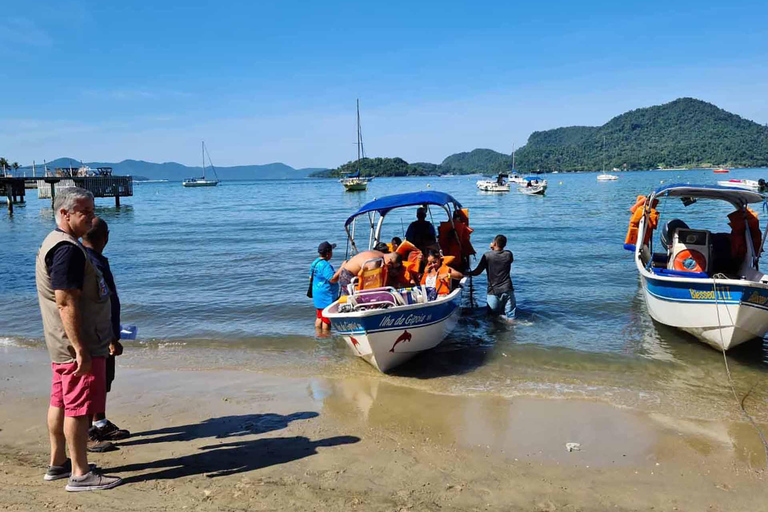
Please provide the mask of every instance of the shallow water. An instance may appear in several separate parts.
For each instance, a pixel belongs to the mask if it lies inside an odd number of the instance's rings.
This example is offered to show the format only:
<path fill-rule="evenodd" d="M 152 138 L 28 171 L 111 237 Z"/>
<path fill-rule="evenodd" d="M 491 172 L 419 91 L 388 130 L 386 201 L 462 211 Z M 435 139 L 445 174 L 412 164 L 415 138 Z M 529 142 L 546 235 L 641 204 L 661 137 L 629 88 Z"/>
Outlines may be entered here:
<path fill-rule="evenodd" d="M 444 392 L 595 396 L 628 405 L 683 407 L 703 417 L 715 410 L 737 414 L 723 370 L 722 355 L 678 331 L 654 324 L 647 315 L 631 255 L 622 248 L 631 206 L 637 194 L 645 194 L 663 182 L 715 183 L 718 178 L 709 171 L 653 171 L 621 173 L 618 182 L 597 183 L 595 173 L 550 175 L 546 197 L 481 193 L 475 187 L 476 177 L 375 179 L 367 192 L 348 193 L 334 180 L 228 182 L 211 189 L 185 189 L 178 183 L 138 184 L 119 210 L 107 199 L 97 200 L 97 213 L 110 223 L 111 239 L 106 251 L 115 274 L 123 307 L 123 323 L 139 325 L 139 339 L 126 364 L 234 367 L 302 374 L 351 375 L 375 373 L 348 353 L 342 341 L 314 338 L 312 303 L 305 297 L 308 269 L 319 241 L 339 243 L 333 262 L 337 266 L 345 255 L 344 220 L 365 202 L 388 194 L 428 189 L 448 192 L 469 208 L 475 248 L 481 253 L 495 234 L 504 233 L 515 256 L 513 272 L 520 318 L 514 327 L 488 322 L 481 310 L 466 310 L 458 327 L 442 347 L 402 367 L 391 379 Z M 42 333 L 34 282 L 34 254 L 54 222 L 48 203 L 33 196 L 10 217 L 3 208 L 0 213 L 0 344 L 39 344 Z M 734 377 L 742 394 L 758 381 L 747 402 L 765 411 L 768 391 L 762 382 L 768 371 L 768 347 L 759 341 L 729 352 Z M 723 209 L 695 206 L 694 223 L 718 231 L 727 231 Z M 415 212 L 391 213 L 384 228 L 385 239 L 402 233 Z M 728 177 L 759 179 L 766 170 L 733 170 Z M 484 276 L 475 280 L 476 299 L 484 304 Z M 684 210 L 673 203 L 662 215 L 668 219 Z M 444 214 L 433 208 L 434 222 L 444 221 Z"/>

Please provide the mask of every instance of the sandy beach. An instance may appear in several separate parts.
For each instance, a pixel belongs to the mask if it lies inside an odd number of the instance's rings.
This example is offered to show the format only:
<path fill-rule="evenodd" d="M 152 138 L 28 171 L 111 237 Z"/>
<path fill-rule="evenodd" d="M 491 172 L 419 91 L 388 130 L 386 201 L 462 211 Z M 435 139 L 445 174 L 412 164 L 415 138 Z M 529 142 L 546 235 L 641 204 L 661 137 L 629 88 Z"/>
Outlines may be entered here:
<path fill-rule="evenodd" d="M 0 373 L 0 508 L 6 510 L 80 509 L 143 510 L 757 510 L 765 508 L 764 450 L 757 436 L 746 421 L 692 419 L 617 407 L 599 401 L 434 394 L 395 384 L 397 380 L 372 377 L 337 378 L 295 378 L 238 370 L 163 370 L 121 366 L 108 406 L 108 417 L 135 434 L 112 452 L 90 456 L 106 472 L 122 475 L 126 483 L 107 492 L 66 494 L 63 482 L 43 482 L 49 447 L 44 423 L 49 377 L 47 354 L 39 348 L 4 347 Z M 581 451 L 567 452 L 568 442 L 580 443 Z"/>

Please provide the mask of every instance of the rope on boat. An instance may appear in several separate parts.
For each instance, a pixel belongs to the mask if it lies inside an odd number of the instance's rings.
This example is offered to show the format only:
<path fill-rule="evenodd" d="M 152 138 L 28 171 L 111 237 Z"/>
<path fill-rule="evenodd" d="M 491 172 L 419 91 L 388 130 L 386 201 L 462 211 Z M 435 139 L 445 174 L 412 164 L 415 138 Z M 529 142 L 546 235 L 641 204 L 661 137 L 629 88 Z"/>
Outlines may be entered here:
<path fill-rule="evenodd" d="M 713 287 L 715 299 L 715 304 L 721 341 L 721 349 L 729 385 L 735 400 L 736 400 L 743 414 L 754 428 L 759 436 L 764 448 L 766 460 L 766 469 L 768 469 L 768 440 L 760 428 L 746 410 L 744 404 L 745 400 L 750 394 L 758 382 L 756 382 L 743 397 L 739 400 L 729 366 L 726 353 L 722 331 L 722 326 L 719 312 L 718 293 L 716 279 L 713 275 Z M 734 323 L 726 304 L 726 309 L 732 324 Z"/>

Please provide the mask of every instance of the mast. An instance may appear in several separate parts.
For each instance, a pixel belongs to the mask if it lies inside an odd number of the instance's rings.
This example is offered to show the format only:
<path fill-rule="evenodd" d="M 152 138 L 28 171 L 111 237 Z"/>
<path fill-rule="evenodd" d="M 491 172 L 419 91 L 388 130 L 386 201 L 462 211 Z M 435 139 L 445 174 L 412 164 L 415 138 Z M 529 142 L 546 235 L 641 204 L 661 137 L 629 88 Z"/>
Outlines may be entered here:
<path fill-rule="evenodd" d="M 201 142 L 202 146 L 201 150 L 202 154 L 202 166 L 203 176 L 203 180 L 205 180 L 205 150 L 204 141 Z"/>
<path fill-rule="evenodd" d="M 357 123 L 357 150 L 358 170 L 359 170 L 361 155 L 364 155 L 364 152 L 362 144 L 362 140 L 360 120 L 359 105 L 359 98 L 356 101 L 356 107 L 357 117 L 356 115 Z"/>
<path fill-rule="evenodd" d="M 603 146 L 603 166 L 602 164 L 603 169 L 602 170 L 604 175 L 605 173 L 605 142 L 606 138 L 604 135 Z"/>

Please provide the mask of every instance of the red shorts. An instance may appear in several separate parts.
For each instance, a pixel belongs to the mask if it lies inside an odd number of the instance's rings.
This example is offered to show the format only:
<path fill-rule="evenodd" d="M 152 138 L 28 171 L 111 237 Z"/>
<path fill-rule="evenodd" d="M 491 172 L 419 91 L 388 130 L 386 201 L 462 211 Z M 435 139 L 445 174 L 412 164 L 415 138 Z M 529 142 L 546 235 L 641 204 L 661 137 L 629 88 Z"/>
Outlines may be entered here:
<path fill-rule="evenodd" d="M 59 408 L 63 408 L 66 417 L 74 417 L 104 413 L 106 404 L 106 357 L 93 357 L 90 373 L 79 377 L 74 375 L 77 363 L 52 363 L 52 369 L 53 373 L 51 391 L 50 405 Z"/>
<path fill-rule="evenodd" d="M 323 313 L 323 309 L 316 309 L 316 317 L 317 319 L 321 319 L 322 323 L 326 324 L 327 325 L 331 325 L 331 323 L 329 319 L 323 316 L 322 311 Z"/>

